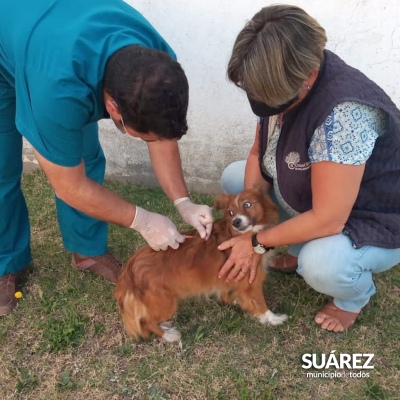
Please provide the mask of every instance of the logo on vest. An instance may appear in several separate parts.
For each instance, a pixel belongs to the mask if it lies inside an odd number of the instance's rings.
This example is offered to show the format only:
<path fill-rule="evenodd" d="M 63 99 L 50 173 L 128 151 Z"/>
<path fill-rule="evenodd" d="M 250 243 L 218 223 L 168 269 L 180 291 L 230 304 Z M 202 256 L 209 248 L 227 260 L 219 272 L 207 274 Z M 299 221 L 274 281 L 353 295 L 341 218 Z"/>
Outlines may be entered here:
<path fill-rule="evenodd" d="M 309 169 L 311 165 L 310 161 L 304 163 L 300 163 L 300 154 L 297 152 L 290 152 L 285 158 L 285 162 L 287 163 L 288 167 L 290 170 L 294 170 L 301 171 Z"/>

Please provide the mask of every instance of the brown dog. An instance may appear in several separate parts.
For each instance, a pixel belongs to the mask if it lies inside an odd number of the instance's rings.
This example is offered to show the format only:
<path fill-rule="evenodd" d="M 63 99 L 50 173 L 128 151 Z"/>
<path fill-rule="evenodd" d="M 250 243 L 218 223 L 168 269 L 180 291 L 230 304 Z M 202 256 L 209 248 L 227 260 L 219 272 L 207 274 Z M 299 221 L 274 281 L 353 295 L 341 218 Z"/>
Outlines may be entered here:
<path fill-rule="evenodd" d="M 269 197 L 257 189 L 243 191 L 237 195 L 221 195 L 216 198 L 215 209 L 224 211 L 223 217 L 215 222 L 209 239 L 205 242 L 196 232 L 175 250 L 169 248 L 164 251 L 154 251 L 148 246 L 141 248 L 129 259 L 118 278 L 115 294 L 126 330 L 130 336 L 147 338 L 153 333 L 168 342 L 180 341 L 180 333 L 167 321 L 176 313 L 179 299 L 201 295 L 218 294 L 223 302 L 239 304 L 242 309 L 258 319 L 263 324 L 279 325 L 286 320 L 287 315 L 277 315 L 268 310 L 262 291 L 265 274 L 263 267 L 259 266 L 255 280 L 250 285 L 247 276 L 238 282 L 225 282 L 225 279 L 217 279 L 218 272 L 228 258 L 230 250 L 221 251 L 216 248 L 219 244 L 235 236 L 249 232 L 256 232 L 277 223 L 277 212 L 275 206 Z"/>

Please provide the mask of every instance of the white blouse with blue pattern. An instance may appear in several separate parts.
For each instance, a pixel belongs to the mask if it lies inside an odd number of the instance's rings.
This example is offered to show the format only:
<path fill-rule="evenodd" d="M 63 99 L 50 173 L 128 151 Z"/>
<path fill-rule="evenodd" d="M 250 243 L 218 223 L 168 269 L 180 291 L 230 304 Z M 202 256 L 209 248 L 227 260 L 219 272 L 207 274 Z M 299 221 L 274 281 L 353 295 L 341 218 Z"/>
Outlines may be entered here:
<path fill-rule="evenodd" d="M 370 156 L 374 147 L 376 139 L 387 130 L 385 114 L 382 110 L 355 102 L 344 102 L 335 107 L 321 126 L 317 128 L 311 140 L 310 147 L 308 153 L 310 160 L 313 163 L 324 161 L 330 161 L 342 164 L 355 165 L 360 165 L 366 162 Z"/>

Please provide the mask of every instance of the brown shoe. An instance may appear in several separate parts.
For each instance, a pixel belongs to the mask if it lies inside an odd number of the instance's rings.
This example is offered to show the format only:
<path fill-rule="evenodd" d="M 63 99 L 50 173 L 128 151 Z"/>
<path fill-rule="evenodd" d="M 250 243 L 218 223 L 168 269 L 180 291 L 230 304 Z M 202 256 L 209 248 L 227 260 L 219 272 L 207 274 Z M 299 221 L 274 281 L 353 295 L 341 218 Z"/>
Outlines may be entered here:
<path fill-rule="evenodd" d="M 90 257 L 80 255 L 77 253 L 72 253 L 72 266 L 83 271 L 88 271 L 93 273 L 115 284 L 119 275 L 122 264 L 119 260 L 114 257 L 111 253 L 107 253 L 103 255 Z"/>
<path fill-rule="evenodd" d="M 0 317 L 10 313 L 17 305 L 17 300 L 15 296 L 17 275 L 16 273 L 11 273 L 0 277 Z"/>
<path fill-rule="evenodd" d="M 269 268 L 270 270 L 277 271 L 288 274 L 295 273 L 298 267 L 297 262 L 298 262 L 298 258 L 287 253 L 287 254 L 278 257 L 270 261 Z"/>

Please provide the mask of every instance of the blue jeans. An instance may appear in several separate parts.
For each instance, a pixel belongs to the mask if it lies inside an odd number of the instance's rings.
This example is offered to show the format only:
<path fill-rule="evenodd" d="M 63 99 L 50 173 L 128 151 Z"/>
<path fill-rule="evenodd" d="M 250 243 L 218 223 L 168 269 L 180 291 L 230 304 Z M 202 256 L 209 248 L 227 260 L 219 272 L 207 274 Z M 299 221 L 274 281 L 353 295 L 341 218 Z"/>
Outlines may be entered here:
<path fill-rule="evenodd" d="M 289 254 L 298 257 L 298 267 L 297 272 L 314 290 L 332 297 L 336 306 L 347 311 L 357 311 L 366 305 L 376 290 L 373 280 L 373 274 L 385 271 L 400 263 L 400 249 L 387 249 L 368 245 L 358 249 L 353 248 L 350 239 L 342 233 L 317 239 L 305 243 L 289 246 Z M 224 171 L 221 177 L 221 185 L 224 192 L 235 194 L 243 190 L 244 180 L 245 161 L 241 160 L 230 164 Z M 281 221 L 289 218 L 284 212 L 280 210 Z"/>

